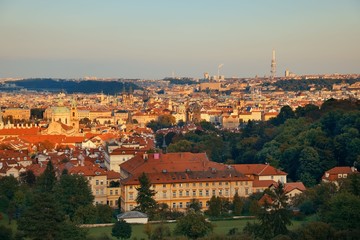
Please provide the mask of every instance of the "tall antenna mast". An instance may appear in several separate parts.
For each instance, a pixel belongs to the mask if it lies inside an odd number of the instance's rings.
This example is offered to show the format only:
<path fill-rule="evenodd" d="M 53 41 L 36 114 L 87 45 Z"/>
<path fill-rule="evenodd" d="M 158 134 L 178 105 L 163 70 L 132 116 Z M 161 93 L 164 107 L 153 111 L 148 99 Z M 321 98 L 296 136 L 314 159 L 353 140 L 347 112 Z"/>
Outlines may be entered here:
<path fill-rule="evenodd" d="M 276 76 L 276 63 L 275 50 L 273 50 L 272 53 L 271 68 L 271 79 L 274 79 Z"/>
<path fill-rule="evenodd" d="M 224 64 L 220 64 L 219 66 L 218 64 L 218 76 L 217 77 L 219 82 L 220 80 L 220 68 L 222 68 Z"/>

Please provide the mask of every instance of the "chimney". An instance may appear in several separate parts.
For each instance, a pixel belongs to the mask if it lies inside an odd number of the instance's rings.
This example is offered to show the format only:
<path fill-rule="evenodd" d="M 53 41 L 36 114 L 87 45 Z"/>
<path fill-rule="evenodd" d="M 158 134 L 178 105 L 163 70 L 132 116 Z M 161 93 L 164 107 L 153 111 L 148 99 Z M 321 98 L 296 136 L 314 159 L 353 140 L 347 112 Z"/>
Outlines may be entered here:
<path fill-rule="evenodd" d="M 143 154 L 143 158 L 145 161 L 148 160 L 148 154 L 146 152 Z"/>
<path fill-rule="evenodd" d="M 159 153 L 154 153 L 154 159 L 159 159 Z"/>

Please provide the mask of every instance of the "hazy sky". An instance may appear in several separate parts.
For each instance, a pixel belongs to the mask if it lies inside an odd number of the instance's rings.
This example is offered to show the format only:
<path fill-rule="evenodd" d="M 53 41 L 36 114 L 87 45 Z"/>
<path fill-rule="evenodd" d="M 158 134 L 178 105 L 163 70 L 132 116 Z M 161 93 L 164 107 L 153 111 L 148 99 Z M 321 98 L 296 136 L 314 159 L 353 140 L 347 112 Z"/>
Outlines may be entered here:
<path fill-rule="evenodd" d="M 272 49 L 276 49 L 277 65 L 277 74 L 282 76 L 286 68 L 298 74 L 337 73 L 360 73 L 360 0 L 289 0 L 285 1 L 253 0 L 246 1 L 234 0 L 142 0 L 132 1 L 108 0 L 104 1 L 78 0 L 30 0 L 0 0 L 0 77 L 44 77 L 77 78 L 86 76 L 158 79 L 170 75 L 174 72 L 176 76 L 201 77 L 205 71 L 215 76 L 218 64 L 224 64 L 220 72 L 227 77 L 235 76 L 246 77 L 269 75 Z"/>

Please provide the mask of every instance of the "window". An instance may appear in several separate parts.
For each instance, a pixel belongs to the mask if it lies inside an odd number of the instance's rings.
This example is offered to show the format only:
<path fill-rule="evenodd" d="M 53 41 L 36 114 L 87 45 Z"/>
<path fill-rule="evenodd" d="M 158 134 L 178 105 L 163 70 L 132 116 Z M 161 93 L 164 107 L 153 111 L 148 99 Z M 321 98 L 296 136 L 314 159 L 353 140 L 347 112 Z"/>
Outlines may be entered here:
<path fill-rule="evenodd" d="M 199 196 L 203 196 L 203 190 L 199 190 Z"/>
<path fill-rule="evenodd" d="M 209 184 L 210 183 L 206 182 L 206 186 L 209 186 Z"/>
<path fill-rule="evenodd" d="M 190 202 L 186 202 L 186 207 L 189 207 L 190 206 Z"/>
<path fill-rule="evenodd" d="M 166 198 L 167 196 L 166 191 L 163 191 L 163 198 Z"/>
<path fill-rule="evenodd" d="M 193 183 L 193 186 L 196 186 L 196 183 Z"/>
<path fill-rule="evenodd" d="M 173 203 L 172 206 L 174 208 L 176 208 L 176 203 Z"/>
<path fill-rule="evenodd" d="M 215 186 L 215 182 L 212 182 L 212 186 Z"/>
<path fill-rule="evenodd" d="M 219 186 L 222 186 L 222 182 L 219 182 Z"/>
<path fill-rule="evenodd" d="M 99 195 L 99 189 L 96 189 L 96 195 Z"/>
<path fill-rule="evenodd" d="M 236 182 L 236 186 L 238 186 L 238 182 Z"/>
<path fill-rule="evenodd" d="M 190 196 L 189 191 L 190 190 L 186 190 L 186 196 Z"/>
<path fill-rule="evenodd" d="M 181 189 L 179 192 L 179 197 L 182 197 L 183 195 L 183 191 Z"/>
<path fill-rule="evenodd" d="M 225 191 L 225 196 L 229 196 L 229 190 L 227 188 Z"/>
<path fill-rule="evenodd" d="M 179 183 L 179 187 L 182 187 L 184 185 L 181 183 Z"/>
<path fill-rule="evenodd" d="M 272 181 L 274 178 L 274 176 L 271 176 Z"/>
<path fill-rule="evenodd" d="M 225 182 L 226 187 L 228 185 L 230 184 L 227 182 Z"/>
<path fill-rule="evenodd" d="M 132 210 L 133 209 L 133 205 L 132 204 L 129 206 L 129 210 Z"/>
<path fill-rule="evenodd" d="M 179 204 L 179 208 L 183 208 L 183 203 L 181 201 Z"/>
<path fill-rule="evenodd" d="M 347 174 L 343 174 L 343 178 L 347 178 Z"/>
<path fill-rule="evenodd" d="M 216 190 L 212 190 L 212 195 L 215 196 L 216 194 Z"/>
<path fill-rule="evenodd" d="M 206 196 L 209 196 L 209 190 L 206 190 Z"/>
<path fill-rule="evenodd" d="M 248 185 L 248 181 L 245 181 L 245 185 Z"/>
<path fill-rule="evenodd" d="M 172 184 L 173 187 L 176 187 L 176 184 Z"/>
<path fill-rule="evenodd" d="M 176 191 L 173 191 L 172 195 L 175 199 L 176 195 Z"/>
<path fill-rule="evenodd" d="M 219 189 L 219 196 L 222 196 L 222 189 Z"/>
<path fill-rule="evenodd" d="M 196 196 L 196 190 L 191 191 L 193 192 L 192 196 Z"/>
<path fill-rule="evenodd" d="M 130 186 L 130 189 L 133 189 L 133 186 Z"/>
<path fill-rule="evenodd" d="M 129 200 L 133 200 L 133 193 L 129 193 Z"/>
<path fill-rule="evenodd" d="M 110 190 L 110 195 L 113 195 L 113 190 Z"/>
<path fill-rule="evenodd" d="M 96 180 L 96 185 L 99 185 L 99 180 Z"/>
<path fill-rule="evenodd" d="M 115 190 L 115 195 L 118 195 L 118 190 Z"/>
<path fill-rule="evenodd" d="M 166 188 L 166 184 L 163 184 L 163 188 Z"/>
<path fill-rule="evenodd" d="M 115 204 L 117 207 L 118 204 L 118 200 L 115 200 Z"/>
<path fill-rule="evenodd" d="M 203 206 L 203 205 L 202 201 L 199 202 L 201 209 Z"/>
<path fill-rule="evenodd" d="M 113 201 L 111 199 L 109 202 L 110 207 L 111 206 L 113 205 Z"/>
<path fill-rule="evenodd" d="M 249 193 L 249 189 L 247 188 L 245 188 L 245 195 L 248 195 Z"/>
<path fill-rule="evenodd" d="M 189 187 L 189 183 L 186 183 L 186 187 Z"/>
<path fill-rule="evenodd" d="M 199 186 L 202 186 L 202 183 L 199 183 Z"/>

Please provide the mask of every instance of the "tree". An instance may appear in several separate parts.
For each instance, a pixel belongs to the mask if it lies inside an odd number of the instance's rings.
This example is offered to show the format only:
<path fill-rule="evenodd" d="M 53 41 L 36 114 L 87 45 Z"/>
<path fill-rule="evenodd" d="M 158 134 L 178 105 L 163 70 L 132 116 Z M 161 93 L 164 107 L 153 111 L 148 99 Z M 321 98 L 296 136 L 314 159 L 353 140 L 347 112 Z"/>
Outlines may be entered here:
<path fill-rule="evenodd" d="M 41 192 L 36 195 L 33 203 L 24 213 L 18 220 L 18 229 L 24 232 L 25 237 L 33 238 L 34 240 L 51 239 L 55 239 L 58 235 L 60 231 L 60 226 L 64 220 L 64 216 L 59 206 L 54 198 L 51 193 L 45 192 Z"/>
<path fill-rule="evenodd" d="M 25 172 L 20 173 L 20 177 L 19 178 L 21 183 L 24 183 L 30 186 L 30 187 L 34 185 L 36 181 L 36 177 L 34 173 L 32 172 L 34 171 L 28 170 Z"/>
<path fill-rule="evenodd" d="M 15 193 L 18 189 L 19 188 L 19 184 L 17 180 L 12 176 L 5 176 L 1 178 L 0 179 L 0 211 L 6 211 L 9 205 L 10 201 L 12 201 L 14 197 Z"/>
<path fill-rule="evenodd" d="M 132 231 L 131 225 L 123 220 L 120 220 L 115 223 L 112 229 L 112 236 L 116 237 L 118 239 L 127 239 L 131 237 Z"/>
<path fill-rule="evenodd" d="M 157 204 L 155 200 L 154 201 L 154 196 L 156 192 L 152 189 L 151 188 L 151 183 L 149 179 L 145 173 L 142 173 L 142 174 L 139 178 L 140 187 L 136 188 L 137 192 L 138 190 L 138 194 L 136 200 L 138 206 L 135 208 L 141 212 L 146 213 L 150 216 L 154 210 L 155 209 Z"/>
<path fill-rule="evenodd" d="M 73 222 L 77 223 L 78 224 L 92 224 L 97 223 L 97 211 L 96 207 L 92 204 L 91 204 L 84 206 L 80 206 L 76 211 L 73 218 Z"/>
<path fill-rule="evenodd" d="M 181 140 L 175 143 L 171 143 L 167 149 L 168 152 L 191 152 L 193 147 L 191 142 L 187 140 Z"/>
<path fill-rule="evenodd" d="M 333 197 L 324 205 L 320 211 L 320 216 L 323 221 L 329 223 L 334 227 L 341 230 L 353 229 L 357 229 L 360 224 L 360 199 L 359 197 L 346 192 L 336 194 L 334 197 Z"/>
<path fill-rule="evenodd" d="M 290 212 L 287 208 L 287 202 L 288 198 L 285 193 L 284 188 L 284 184 L 278 182 L 277 186 L 273 189 L 266 191 L 266 194 L 270 197 L 271 201 L 269 202 L 265 201 L 265 203 L 262 209 L 260 209 L 258 216 L 259 223 L 249 224 L 244 228 L 244 232 L 252 234 L 257 238 L 270 239 L 278 235 L 283 234 L 287 234 L 288 230 L 286 226 L 291 224 L 290 220 L 291 216 Z"/>
<path fill-rule="evenodd" d="M 85 206 L 92 203 L 94 198 L 91 190 L 87 180 L 83 176 L 79 175 L 70 175 L 66 174 L 61 176 L 60 181 L 56 184 L 54 188 L 55 196 L 65 214 L 69 214 L 71 220 L 72 219 L 77 209 L 81 206 Z"/>
<path fill-rule="evenodd" d="M 48 161 L 47 166 L 45 170 L 42 175 L 38 178 L 37 185 L 38 189 L 42 192 L 52 192 L 54 187 L 56 183 L 56 179 L 54 167 L 51 161 L 52 160 Z"/>
<path fill-rule="evenodd" d="M 150 240 L 162 240 L 167 237 L 169 237 L 171 236 L 171 232 L 169 227 L 168 226 L 161 223 L 160 225 L 159 225 L 153 230 L 151 235 Z"/>
<path fill-rule="evenodd" d="M 98 204 L 97 206 L 96 204 L 97 216 L 97 223 L 110 223 L 112 220 L 112 213 L 113 211 L 111 207 L 107 205 L 102 204 Z"/>
<path fill-rule="evenodd" d="M 238 193 L 236 192 L 234 196 L 232 205 L 233 207 L 233 214 L 236 215 L 241 215 L 242 209 L 244 204 L 243 200 L 239 197 Z"/>
<path fill-rule="evenodd" d="M 0 239 L 3 240 L 11 240 L 13 239 L 12 235 L 12 231 L 11 229 L 4 226 L 0 225 Z"/>
<path fill-rule="evenodd" d="M 192 210 L 196 212 L 200 212 L 201 210 L 201 206 L 199 200 L 195 199 L 191 199 L 188 209 L 188 210 Z"/>
<path fill-rule="evenodd" d="M 197 213 L 192 211 L 190 211 L 185 216 L 180 218 L 177 223 L 174 230 L 176 234 L 181 234 L 187 236 L 188 238 L 195 239 L 202 237 L 206 235 L 210 232 L 212 231 L 213 227 L 211 223 L 207 222 L 205 218 L 201 213 Z"/>
<path fill-rule="evenodd" d="M 220 198 L 213 195 L 209 201 L 208 204 L 209 205 L 208 208 L 207 213 L 209 216 L 216 217 L 220 216 L 221 212 L 221 200 Z"/>

